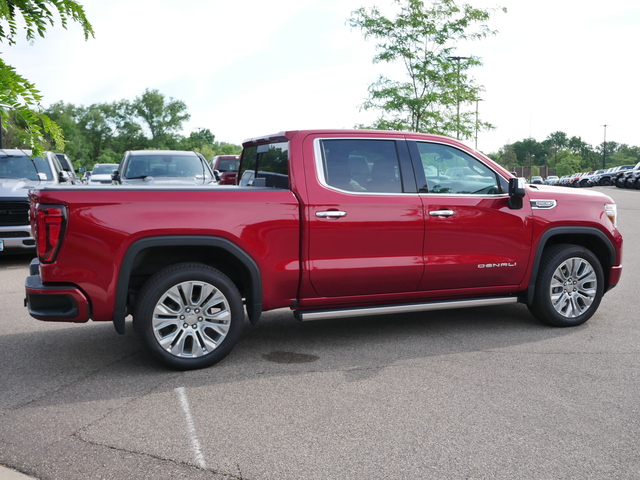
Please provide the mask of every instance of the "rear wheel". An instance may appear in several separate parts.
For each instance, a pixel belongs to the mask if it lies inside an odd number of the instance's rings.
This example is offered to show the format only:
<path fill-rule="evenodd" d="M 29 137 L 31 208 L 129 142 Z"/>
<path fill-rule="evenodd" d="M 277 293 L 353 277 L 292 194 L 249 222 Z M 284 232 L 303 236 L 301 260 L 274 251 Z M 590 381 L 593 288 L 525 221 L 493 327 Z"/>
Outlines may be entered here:
<path fill-rule="evenodd" d="M 581 246 L 566 244 L 553 245 L 544 251 L 536 282 L 534 299 L 532 304 L 528 306 L 532 314 L 545 323 L 558 327 L 577 326 L 587 321 L 597 310 L 604 292 L 604 275 L 598 258 L 589 250 Z"/>
<path fill-rule="evenodd" d="M 150 278 L 139 293 L 134 313 L 134 328 L 147 352 L 153 357 L 168 367 L 180 370 L 191 370 L 210 366 L 221 360 L 233 349 L 241 334 L 244 318 L 244 311 L 241 296 L 233 282 L 218 270 L 203 264 L 193 263 L 182 263 L 165 268 Z"/>
<path fill-rule="evenodd" d="M 600 184 L 602 186 L 609 186 L 611 185 L 611 181 L 610 179 L 605 177 L 606 178 L 601 179 Z"/>

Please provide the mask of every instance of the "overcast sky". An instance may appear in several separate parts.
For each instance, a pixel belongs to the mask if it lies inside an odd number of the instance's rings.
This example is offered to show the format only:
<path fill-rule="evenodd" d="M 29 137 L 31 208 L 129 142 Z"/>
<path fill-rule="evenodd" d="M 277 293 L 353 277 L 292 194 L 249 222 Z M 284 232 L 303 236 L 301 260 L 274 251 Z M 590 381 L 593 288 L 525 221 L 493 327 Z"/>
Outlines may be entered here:
<path fill-rule="evenodd" d="M 159 0 L 80 0 L 95 31 L 95 38 L 84 42 L 80 28 L 72 24 L 66 31 L 58 24 L 32 45 L 20 38 L 17 46 L 2 45 L 2 58 L 41 90 L 45 107 L 58 101 L 86 106 L 125 99 L 132 100 L 149 88 L 186 103 L 191 119 L 185 125 L 184 136 L 200 128 L 209 128 L 217 140 L 240 144 L 243 139 L 293 129 L 320 128 L 348 128 L 371 121 L 376 115 L 359 110 L 370 86 L 385 67 L 371 64 L 375 45 L 345 23 L 351 12 L 361 6 L 389 7 L 391 0 Z M 638 0 L 580 1 L 557 0 L 505 1 L 468 0 L 472 5 L 481 7 L 506 6 L 508 13 L 496 12 L 488 26 L 499 31 L 498 36 L 458 47 L 457 55 L 481 57 L 484 65 L 469 71 L 485 89 L 479 106 L 480 118 L 496 125 L 495 131 L 479 133 L 478 148 L 488 154 L 505 145 L 531 136 L 540 142 L 558 129 L 596 146 L 602 142 L 606 128 L 606 140 L 640 146 L 640 105 L 638 51 L 640 44 L 640 4 Z"/>

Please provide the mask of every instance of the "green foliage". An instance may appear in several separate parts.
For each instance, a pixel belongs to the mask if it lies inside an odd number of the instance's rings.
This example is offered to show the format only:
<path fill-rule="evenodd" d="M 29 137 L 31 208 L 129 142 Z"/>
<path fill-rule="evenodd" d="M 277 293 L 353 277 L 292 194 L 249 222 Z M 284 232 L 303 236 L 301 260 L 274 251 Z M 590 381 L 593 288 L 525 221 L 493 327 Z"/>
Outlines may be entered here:
<path fill-rule="evenodd" d="M 640 162 L 640 147 L 610 142 L 593 147 L 585 142 L 579 137 L 569 137 L 563 132 L 553 132 L 542 142 L 537 142 L 534 138 L 529 138 L 510 144 L 505 145 L 496 153 L 489 154 L 490 157 L 507 168 L 519 166 L 532 166 L 532 173 L 537 167 L 547 166 L 555 171 L 559 176 L 586 171 L 601 169 L 606 146 L 606 168 L 621 165 L 634 165 Z"/>
<path fill-rule="evenodd" d="M 9 125 L 23 124 L 22 128 L 16 132 L 14 146 L 32 148 L 34 156 L 42 154 L 44 150 L 43 135 L 48 135 L 57 149 L 61 150 L 65 147 L 61 128 L 41 111 L 41 95 L 34 85 L 17 73 L 15 69 L 0 59 L 0 128 L 4 128 L 3 121 L 7 120 L 10 111 L 16 121 Z M 19 29 L 18 22 L 22 18 L 27 41 L 32 42 L 37 35 L 44 38 L 47 28 L 55 24 L 53 14 L 55 10 L 63 28 L 67 27 L 69 20 L 80 24 L 83 29 L 85 40 L 94 34 L 92 27 L 85 15 L 83 7 L 74 0 L 0 0 L 0 43 L 15 44 Z"/>
<path fill-rule="evenodd" d="M 45 113 L 60 125 L 66 139 L 65 151 L 76 164 L 90 170 L 95 163 L 117 163 L 126 150 L 163 149 L 194 150 L 203 153 L 206 159 L 221 154 L 237 154 L 241 152 L 242 146 L 215 141 L 215 135 L 208 129 L 199 129 L 190 133 L 187 138 L 176 132 L 182 129 L 182 122 L 187 116 L 185 103 L 171 99 L 167 102 L 161 93 L 146 89 L 144 94 L 133 101 L 124 99 L 116 102 L 94 104 L 87 107 L 58 102 L 50 106 Z M 151 124 L 154 128 L 155 138 L 151 137 Z M 141 110 L 146 117 L 138 116 Z"/>
<path fill-rule="evenodd" d="M 460 105 L 476 102 L 483 90 L 467 72 L 470 67 L 483 65 L 479 58 L 454 56 L 455 44 L 463 40 L 479 40 L 496 33 L 488 28 L 486 23 L 494 9 L 476 9 L 467 4 L 458 6 L 454 0 L 434 0 L 428 8 L 422 0 L 394 0 L 400 10 L 394 19 L 386 18 L 377 7 L 357 9 L 348 20 L 351 26 L 362 30 L 366 39 L 372 37 L 378 41 L 374 63 L 385 62 L 403 62 L 408 77 L 403 81 L 393 80 L 382 76 L 369 87 L 369 97 L 362 106 L 366 110 L 372 109 L 381 111 L 381 116 L 371 127 L 380 129 L 405 130 L 450 135 L 454 133 L 460 138 L 472 138 L 477 128 L 482 131 L 493 127 L 488 123 L 475 120 L 475 111 L 460 112 Z"/>
<path fill-rule="evenodd" d="M 568 150 L 564 150 L 558 153 L 557 160 L 555 167 L 556 175 L 561 176 L 581 172 L 583 171 L 582 158 L 574 155 Z"/>
<path fill-rule="evenodd" d="M 27 41 L 33 41 L 37 35 L 44 38 L 47 28 L 55 24 L 52 10 L 56 10 L 62 26 L 66 29 L 70 20 L 81 25 L 84 34 L 85 40 L 94 35 L 93 29 L 86 17 L 83 7 L 76 0 L 0 0 L 0 41 L 5 41 L 10 45 L 15 44 L 18 31 L 18 14 L 24 21 Z"/>
<path fill-rule="evenodd" d="M 146 89 L 144 93 L 133 101 L 130 106 L 133 115 L 145 122 L 151 134 L 150 146 L 156 148 L 170 149 L 175 148 L 178 140 L 176 136 L 177 132 L 181 130 L 183 122 L 189 120 L 190 116 L 186 111 L 186 105 L 184 102 L 170 98 L 168 102 L 165 99 L 164 95 L 157 90 L 152 90 Z"/>
<path fill-rule="evenodd" d="M 122 159 L 122 154 L 117 153 L 109 149 L 105 149 L 97 159 L 95 163 L 120 163 L 121 157 Z M 90 167 L 93 168 L 93 163 Z"/>
<path fill-rule="evenodd" d="M 62 149 L 64 145 L 61 129 L 46 115 L 40 112 L 40 93 L 33 84 L 29 82 L 23 77 L 16 73 L 15 69 L 0 59 L 0 123 L 9 117 L 9 112 L 13 113 L 15 121 L 23 125 L 22 129 L 17 131 L 17 141 L 15 146 L 32 149 L 35 157 L 43 154 L 44 148 L 42 144 L 42 134 L 48 134 L 58 149 Z M 2 124 L 0 128 L 5 128 Z"/>

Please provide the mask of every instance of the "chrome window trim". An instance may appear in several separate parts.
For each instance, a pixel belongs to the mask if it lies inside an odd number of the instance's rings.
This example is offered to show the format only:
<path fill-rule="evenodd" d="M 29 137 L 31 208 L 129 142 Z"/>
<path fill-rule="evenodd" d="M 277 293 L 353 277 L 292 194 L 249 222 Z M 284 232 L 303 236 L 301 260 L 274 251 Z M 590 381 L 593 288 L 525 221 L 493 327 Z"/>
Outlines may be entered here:
<path fill-rule="evenodd" d="M 495 170 L 495 169 L 488 165 L 482 160 L 476 156 L 458 147 L 445 142 L 434 140 L 426 140 L 410 138 L 404 140 L 413 141 L 417 143 L 426 143 L 442 145 L 462 152 L 480 163 L 498 177 L 502 178 L 507 181 L 509 180 Z M 496 194 L 448 194 L 425 192 L 418 192 L 420 195 L 441 197 L 443 196 L 460 197 L 469 198 L 467 197 L 479 198 L 486 197 L 490 198 L 503 197 L 508 197 L 508 192 Z"/>
<path fill-rule="evenodd" d="M 358 191 L 347 191 L 328 184 L 325 177 L 325 173 L 321 142 L 327 140 L 366 140 L 389 141 L 395 142 L 399 140 L 406 141 L 406 138 L 400 137 L 395 138 L 381 137 L 365 137 L 355 136 L 335 137 L 332 136 L 328 137 L 319 137 L 314 139 L 314 159 L 317 178 L 320 185 L 327 189 L 341 193 L 352 195 L 375 196 L 413 196 L 420 193 L 394 192 L 380 192 Z M 398 166 L 400 169 L 400 162 Z"/>
<path fill-rule="evenodd" d="M 410 141 L 443 145 L 448 147 L 453 148 L 466 154 L 483 165 L 497 176 L 507 180 L 507 179 L 480 159 L 466 151 L 442 141 L 431 141 L 402 137 L 367 137 L 353 136 L 335 137 L 331 136 L 323 137 L 314 138 L 313 143 L 315 169 L 319 184 L 323 187 L 333 191 L 350 195 L 379 196 L 415 196 L 442 197 L 444 196 L 466 198 L 491 198 L 508 197 L 508 192 L 496 194 L 448 194 L 424 192 L 404 192 L 398 193 L 388 192 L 347 191 L 328 184 L 326 180 L 321 146 L 321 142 L 325 140 L 365 140 L 402 141 L 406 142 Z"/>

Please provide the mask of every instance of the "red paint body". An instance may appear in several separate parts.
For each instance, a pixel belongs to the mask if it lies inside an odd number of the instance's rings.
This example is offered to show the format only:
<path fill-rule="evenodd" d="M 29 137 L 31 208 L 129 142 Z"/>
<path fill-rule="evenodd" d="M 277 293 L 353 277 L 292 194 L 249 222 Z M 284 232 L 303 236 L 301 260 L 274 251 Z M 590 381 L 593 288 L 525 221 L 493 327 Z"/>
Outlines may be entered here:
<path fill-rule="evenodd" d="M 344 192 L 329 187 L 323 177 L 318 140 L 346 138 L 392 140 L 401 150 L 406 140 L 446 145 L 472 156 L 507 182 L 512 174 L 486 157 L 449 138 L 411 133 L 337 130 L 285 132 L 277 135 L 278 140 L 288 139 L 288 172 L 289 190 L 243 186 L 146 187 L 110 186 L 90 188 L 52 187 L 31 191 L 32 219 L 37 205 L 63 205 L 67 212 L 66 225 L 55 261 L 39 264 L 37 283 L 27 285 L 27 294 L 39 294 L 46 313 L 35 318 L 57 321 L 113 320 L 120 272 L 127 253 L 137 241 L 153 238 L 179 237 L 223 239 L 245 253 L 258 268 L 262 288 L 260 302 L 263 311 L 284 307 L 306 309 L 383 304 L 502 295 L 526 295 L 542 244 L 559 235 L 567 238 L 584 235 L 586 228 L 611 247 L 609 261 L 603 265 L 608 288 L 617 284 L 621 271 L 622 237 L 604 212 L 604 204 L 614 203 L 609 197 L 598 193 L 540 185 L 528 186 L 521 209 L 511 209 L 507 192 L 485 195 L 449 195 L 416 191 L 394 194 Z M 68 295 L 81 305 L 70 317 L 56 316 L 47 305 L 47 295 Z M 194 260 L 192 247 L 173 246 L 170 258 Z M 132 264 L 142 278 L 154 272 L 142 256 Z M 533 209 L 531 200 L 555 200 L 558 204 L 553 209 Z M 245 152 L 248 147 L 270 143 L 269 136 L 245 141 Z M 344 217 L 317 217 L 317 212 L 347 212 Z M 431 211 L 455 210 L 454 216 L 432 216 Z"/>

